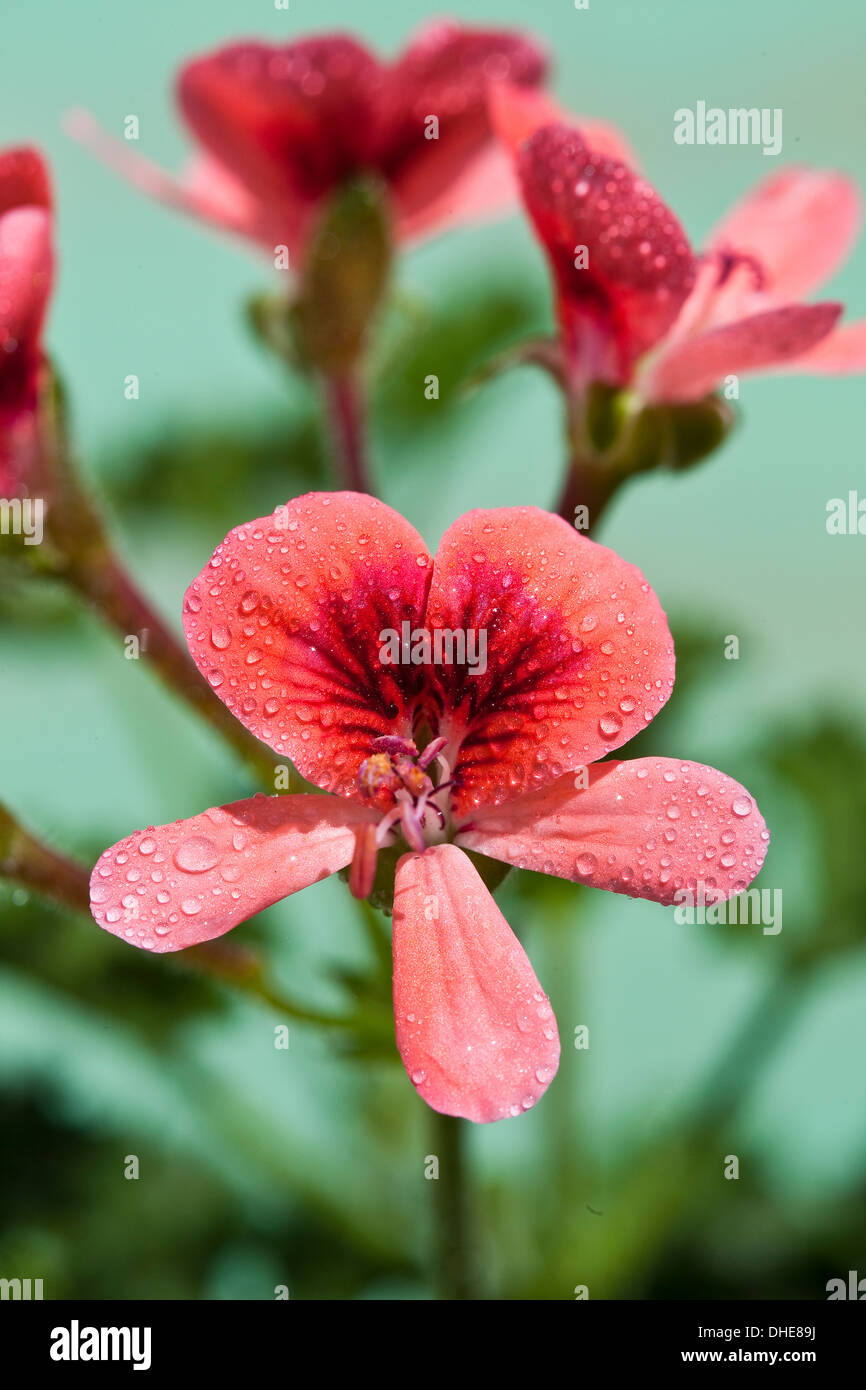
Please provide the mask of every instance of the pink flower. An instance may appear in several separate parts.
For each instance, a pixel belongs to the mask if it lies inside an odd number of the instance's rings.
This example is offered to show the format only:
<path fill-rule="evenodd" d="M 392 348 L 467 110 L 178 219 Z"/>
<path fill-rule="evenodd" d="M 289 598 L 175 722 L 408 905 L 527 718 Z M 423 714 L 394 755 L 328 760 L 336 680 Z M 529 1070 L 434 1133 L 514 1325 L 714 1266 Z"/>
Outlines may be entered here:
<path fill-rule="evenodd" d="M 184 626 L 191 654 L 213 687 L 244 725 L 330 795 L 259 796 L 129 836 L 102 855 L 91 876 L 92 909 L 96 922 L 132 944 L 163 953 L 217 938 L 259 910 L 347 866 L 355 895 L 369 894 L 379 850 L 400 845 L 394 896 L 394 1001 L 398 1049 L 418 1093 L 435 1109 L 483 1122 L 517 1114 L 536 1103 L 558 1068 L 559 1044 L 553 1012 L 526 956 L 465 851 L 664 904 L 700 880 L 721 897 L 740 892 L 760 869 L 768 836 L 755 804 L 741 786 L 713 768 L 666 758 L 598 762 L 647 725 L 672 691 L 675 656 L 664 613 L 639 571 L 557 518 L 534 508 L 475 511 L 453 524 L 432 560 L 420 536 L 401 516 L 367 495 L 312 493 L 231 532 L 185 595 Z M 485 634 L 486 662 L 447 662 L 446 634 Z M 405 660 L 391 662 L 395 633 Z"/>
<path fill-rule="evenodd" d="M 491 113 L 499 138 L 511 150 L 526 209 L 547 255 L 554 278 L 565 376 L 578 390 L 597 380 L 621 387 L 631 380 L 637 361 L 669 331 L 695 283 L 696 261 L 682 227 L 648 182 L 625 161 L 626 146 L 608 127 L 600 133 L 574 124 L 543 98 L 508 86 L 491 97 Z"/>
<path fill-rule="evenodd" d="M 698 400 L 718 387 L 728 375 L 760 370 L 840 373 L 866 368 L 866 321 L 837 327 L 842 306 L 834 302 L 803 304 L 803 296 L 825 281 L 848 256 L 860 223 L 860 199 L 853 181 L 838 173 L 789 168 L 771 176 L 734 208 L 712 236 L 701 260 L 694 257 L 682 228 L 651 187 L 634 172 L 628 153 L 550 104 L 541 95 L 504 85 L 490 96 L 494 126 L 515 160 L 526 207 L 550 261 L 555 279 L 566 371 L 578 388 L 594 380 L 634 388 L 643 399 L 656 403 Z M 575 265 L 577 247 L 587 248 L 586 266 Z"/>
<path fill-rule="evenodd" d="M 74 113 L 69 127 L 145 192 L 268 248 L 287 243 L 293 258 L 300 258 L 312 223 L 324 200 L 349 178 L 365 171 L 380 174 L 390 191 L 396 235 L 402 240 L 424 236 L 454 223 L 497 212 L 516 195 L 508 159 L 491 136 L 485 95 L 490 84 L 504 79 L 532 86 L 543 79 L 547 60 L 534 41 L 515 33 L 467 28 L 441 20 L 424 27 L 395 63 L 383 63 L 352 37 L 341 34 L 320 35 L 281 46 L 253 41 L 235 43 L 189 62 L 180 72 L 177 93 L 180 110 L 201 151 L 187 175 L 178 182 L 102 133 L 87 113 Z M 430 118 L 438 120 L 437 136 Z"/>
<path fill-rule="evenodd" d="M 858 233 L 862 207 L 854 181 L 837 172 L 791 167 L 769 176 L 735 206 L 710 237 L 693 291 L 672 328 L 637 375 L 636 387 L 646 399 L 659 402 L 697 399 L 718 387 L 727 375 L 758 371 L 797 371 L 834 374 L 866 370 L 866 321 L 838 326 L 843 305 L 833 302 L 803 304 L 803 297 L 824 283 L 846 260 Z"/>
<path fill-rule="evenodd" d="M 51 194 L 47 169 L 38 151 L 26 147 L 0 151 L 0 495 L 8 499 L 28 491 L 29 462 L 36 447 L 36 407 L 42 362 L 41 331 L 52 283 Z"/>

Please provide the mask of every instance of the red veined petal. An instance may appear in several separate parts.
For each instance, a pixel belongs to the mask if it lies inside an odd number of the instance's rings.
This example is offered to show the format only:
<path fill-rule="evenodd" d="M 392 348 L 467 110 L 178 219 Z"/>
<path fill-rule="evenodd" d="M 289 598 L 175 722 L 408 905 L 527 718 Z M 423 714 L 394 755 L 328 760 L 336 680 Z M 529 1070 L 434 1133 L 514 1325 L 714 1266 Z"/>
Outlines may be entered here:
<path fill-rule="evenodd" d="M 317 199 L 371 160 L 376 104 L 380 97 L 385 72 L 374 56 L 348 35 L 334 34 L 301 40 L 281 47 L 258 42 L 235 43 L 189 62 L 179 76 L 178 97 L 182 112 L 200 143 L 261 199 L 272 200 L 288 196 Z"/>
<path fill-rule="evenodd" d="M 669 905 L 678 889 L 693 889 L 698 881 L 726 898 L 745 889 L 762 867 L 769 837 L 762 817 L 752 797 L 740 784 L 714 768 L 665 757 L 599 763 L 588 769 L 588 787 L 577 789 L 574 776 L 563 777 L 551 786 L 497 807 L 480 807 L 459 831 L 459 844 L 512 865 Z"/>
<path fill-rule="evenodd" d="M 753 257 L 764 273 L 766 290 L 777 302 L 798 300 L 825 282 L 845 262 L 856 240 L 862 217 L 860 192 L 853 180 L 837 172 L 793 167 L 776 172 L 758 184 L 730 211 L 711 235 L 709 249 L 730 250 Z"/>
<path fill-rule="evenodd" d="M 219 937 L 249 917 L 293 893 L 345 867 L 353 856 L 356 833 L 376 815 L 346 800 L 309 794 L 280 797 L 259 796 L 212 809 L 186 820 L 135 832 L 103 853 L 91 876 L 91 909 L 96 923 L 131 944 L 159 953 L 176 951 Z"/>
<path fill-rule="evenodd" d="M 553 1012 L 526 955 L 467 856 L 451 844 L 402 857 L 397 866 L 393 926 L 395 1023 L 397 1043 L 406 1071 L 422 1098 L 435 1110 L 481 1123 L 521 1114 L 537 1102 L 557 1071 L 560 1049 Z"/>
<path fill-rule="evenodd" d="M 455 785 L 452 798 L 459 815 L 484 802 L 499 802 L 557 779 L 564 771 L 592 762 L 625 742 L 646 725 L 672 693 L 674 668 L 673 645 L 661 605 L 639 571 L 612 551 L 580 535 L 563 520 L 533 507 L 469 512 L 445 533 L 435 559 L 426 621 L 434 642 L 440 628 L 443 661 L 429 668 L 430 725 L 449 739 Z M 444 632 L 463 632 L 468 656 L 480 656 L 481 632 L 486 634 L 486 671 L 473 676 L 470 664 L 448 664 Z"/>
<path fill-rule="evenodd" d="M 777 368 L 800 357 L 831 333 L 843 309 L 840 303 L 822 303 L 813 305 L 790 305 L 747 317 L 693 338 L 685 338 L 661 353 L 649 369 L 642 389 L 648 399 L 656 401 L 681 401 L 699 399 L 714 389 L 728 375 Z"/>
<path fill-rule="evenodd" d="M 618 385 L 628 381 L 635 360 L 659 340 L 674 321 L 694 282 L 696 262 L 682 227 L 651 186 L 621 162 L 594 153 L 578 131 L 565 125 L 552 125 L 536 131 L 520 150 L 518 165 L 524 201 L 550 261 L 557 288 L 561 323 L 576 375 L 583 380 L 605 380 Z"/>
<path fill-rule="evenodd" d="M 386 734 L 411 735 L 413 706 L 423 671 L 419 666 L 382 664 L 380 632 L 391 629 L 399 633 L 404 620 L 414 627 L 423 617 L 432 564 L 421 537 L 400 515 L 367 494 L 313 493 L 293 500 L 270 516 L 232 530 L 185 596 L 183 621 L 190 652 L 211 686 L 243 724 L 278 753 L 286 754 L 307 779 L 332 792 L 353 793 L 359 764 L 369 754 L 371 739 Z"/>
<path fill-rule="evenodd" d="M 0 150 L 0 215 L 19 207 L 39 207 L 49 211 L 52 206 L 52 192 L 47 165 L 37 149 L 30 147 L 17 147 Z"/>

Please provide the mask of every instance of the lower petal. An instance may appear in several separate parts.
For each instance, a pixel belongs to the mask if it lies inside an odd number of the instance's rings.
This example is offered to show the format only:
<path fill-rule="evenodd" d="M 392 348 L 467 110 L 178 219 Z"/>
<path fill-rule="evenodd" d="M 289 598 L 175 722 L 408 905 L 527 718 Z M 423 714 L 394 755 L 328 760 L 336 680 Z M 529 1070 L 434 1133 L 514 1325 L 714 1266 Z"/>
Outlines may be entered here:
<path fill-rule="evenodd" d="M 211 809 L 190 819 L 138 831 L 104 852 L 91 876 L 91 911 L 98 924 L 131 944 L 159 953 L 177 951 L 218 937 L 275 902 L 345 867 L 352 859 L 357 829 L 377 817 L 365 808 L 335 797 L 304 794 L 282 797 L 259 796 Z"/>
<path fill-rule="evenodd" d="M 783 370 L 791 372 L 803 372 L 824 375 L 841 375 L 866 371 L 866 321 L 858 321 L 838 326 L 813 348 L 785 364 Z"/>
<path fill-rule="evenodd" d="M 407 1071 L 422 1098 L 435 1110 L 482 1123 L 520 1114 L 536 1104 L 558 1069 L 560 1046 L 552 1010 L 523 950 L 467 856 L 451 844 L 401 858 L 397 870 L 394 909 L 394 1000 L 397 1046 Z"/>
<path fill-rule="evenodd" d="M 670 905 L 679 889 L 693 889 L 699 881 L 727 898 L 745 889 L 762 867 L 770 834 L 753 799 L 743 787 L 718 769 L 668 758 L 647 758 L 595 764 L 587 769 L 589 786 L 581 790 L 579 777 L 564 777 L 547 789 L 474 813 L 458 832 L 458 844 L 518 867 L 586 883 L 599 888 Z"/>
<path fill-rule="evenodd" d="M 788 305 L 738 320 L 697 337 L 686 339 L 659 356 L 648 375 L 644 390 L 647 398 L 657 402 L 697 400 L 716 388 L 726 375 L 779 368 L 799 358 L 830 334 L 842 310 L 841 304 L 828 302 L 814 305 Z"/>

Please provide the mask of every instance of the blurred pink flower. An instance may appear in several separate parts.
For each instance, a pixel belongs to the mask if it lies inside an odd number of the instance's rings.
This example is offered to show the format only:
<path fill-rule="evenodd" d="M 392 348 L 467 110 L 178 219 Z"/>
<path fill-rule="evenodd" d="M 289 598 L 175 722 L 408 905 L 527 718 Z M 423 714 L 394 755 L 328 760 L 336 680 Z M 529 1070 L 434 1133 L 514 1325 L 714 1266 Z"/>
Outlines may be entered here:
<path fill-rule="evenodd" d="M 50 185 L 46 164 L 34 148 L 16 148 L 0 151 L 0 495 L 7 499 L 29 492 L 29 464 L 37 444 L 36 408 L 42 363 L 41 332 L 52 283 L 53 265 Z"/>
<path fill-rule="evenodd" d="M 396 512 L 365 494 L 310 494 L 232 531 L 185 594 L 184 627 L 191 654 L 211 686 L 244 725 L 330 795 L 261 796 L 212 809 L 185 821 L 135 832 L 102 854 L 90 880 L 95 921 L 131 944 L 158 952 L 175 951 L 219 937 L 256 912 L 348 865 L 354 894 L 370 894 L 379 850 L 397 845 L 393 943 L 396 1038 L 406 1070 L 422 1098 L 436 1110 L 484 1122 L 519 1114 L 536 1103 L 557 1071 L 560 1044 L 551 1007 L 521 947 L 465 850 L 510 864 L 664 904 L 701 883 L 719 900 L 742 891 L 760 869 L 769 837 L 755 803 L 739 784 L 711 767 L 667 758 L 599 761 L 648 725 L 673 690 L 674 653 L 665 615 L 641 572 L 558 518 L 531 507 L 470 512 L 451 526 L 432 559 L 418 533 Z M 382 659 L 385 634 L 485 633 L 485 669 L 406 654 L 400 661 Z"/>
<path fill-rule="evenodd" d="M 855 184 L 841 173 L 791 167 L 770 176 L 737 205 L 712 235 L 702 257 L 694 257 L 681 226 L 645 181 L 635 174 L 628 151 L 538 94 L 503 85 L 489 96 L 494 127 L 515 160 L 526 208 L 551 262 L 556 284 L 566 372 L 579 385 L 595 380 L 632 387 L 645 399 L 657 403 L 697 400 L 717 388 L 727 375 L 764 370 L 840 373 L 866 369 L 866 322 L 837 326 L 843 305 L 833 302 L 803 304 L 802 298 L 832 275 L 849 254 L 860 224 L 860 199 Z M 587 247 L 587 266 L 575 265 L 577 247 Z"/>
<path fill-rule="evenodd" d="M 529 87 L 543 81 L 547 60 L 534 40 L 512 32 L 466 28 L 446 20 L 426 25 L 396 61 L 386 65 L 348 34 L 319 35 L 282 46 L 253 41 L 235 43 L 188 62 L 178 76 L 177 95 L 181 113 L 201 150 L 186 175 L 177 181 L 100 130 L 88 112 L 71 113 L 68 128 L 146 193 L 266 247 L 287 244 L 294 263 L 301 258 L 310 227 L 323 202 L 347 178 L 369 171 L 380 174 L 389 189 L 395 233 L 400 241 L 426 236 L 462 221 L 495 214 L 517 197 L 509 161 L 491 133 L 485 93 L 503 78 Z M 434 139 L 432 117 L 439 123 Z"/>
<path fill-rule="evenodd" d="M 658 402 L 696 399 L 717 388 L 726 376 L 761 370 L 834 374 L 866 370 L 866 321 L 837 325 L 844 306 L 834 302 L 802 304 L 803 297 L 823 284 L 845 262 L 857 236 L 861 220 L 861 200 L 854 181 L 837 172 L 790 167 L 769 176 L 739 202 L 710 236 L 694 289 L 671 330 L 639 371 L 635 385 L 643 397 Z"/>

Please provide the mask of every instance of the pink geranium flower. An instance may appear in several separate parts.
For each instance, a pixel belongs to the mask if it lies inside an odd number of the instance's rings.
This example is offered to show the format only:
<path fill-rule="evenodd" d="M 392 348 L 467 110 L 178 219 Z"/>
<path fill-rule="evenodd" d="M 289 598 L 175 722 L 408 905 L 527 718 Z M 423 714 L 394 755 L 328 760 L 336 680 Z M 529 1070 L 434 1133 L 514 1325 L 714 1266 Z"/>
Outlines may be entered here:
<path fill-rule="evenodd" d="M 866 322 L 837 327 L 842 306 L 834 302 L 803 304 L 802 297 L 827 279 L 848 255 L 860 222 L 860 200 L 855 185 L 842 174 L 793 168 L 768 177 L 723 220 L 700 259 L 694 256 L 679 222 L 633 168 L 633 160 L 539 95 L 505 84 L 489 96 L 494 126 L 514 158 L 526 207 L 555 274 L 565 373 L 577 388 L 593 381 L 634 388 L 643 399 L 657 403 L 697 400 L 714 390 L 728 375 L 760 370 L 847 372 L 866 368 Z M 579 246 L 587 248 L 587 266 L 574 264 Z"/>
<path fill-rule="evenodd" d="M 453 524 L 432 560 L 420 536 L 400 515 L 365 494 L 310 494 L 231 532 L 185 595 L 184 626 L 190 651 L 206 678 L 244 725 L 330 795 L 259 796 L 129 836 L 101 855 L 91 878 L 92 911 L 99 924 L 132 944 L 163 953 L 217 938 L 259 910 L 347 866 L 355 895 L 370 893 L 378 851 L 398 844 L 393 927 L 396 1042 L 412 1082 L 433 1109 L 488 1122 L 531 1108 L 558 1069 L 559 1041 L 550 1005 L 525 954 L 465 851 L 665 904 L 700 879 L 721 897 L 742 891 L 760 868 L 769 835 L 750 795 L 713 768 L 666 758 L 598 762 L 647 725 L 672 692 L 675 656 L 664 612 L 638 570 L 555 517 L 531 507 L 472 512 Z M 424 659 L 392 663 L 385 655 L 392 634 L 428 634 L 433 654 L 447 632 L 486 634 L 486 665 Z"/>
<path fill-rule="evenodd" d="M 805 305 L 802 298 L 824 283 L 844 263 L 856 239 L 861 219 L 861 200 L 855 183 L 838 172 L 791 167 L 769 176 L 736 205 L 710 237 L 693 290 L 672 328 L 638 373 L 636 386 L 642 396 L 655 402 L 697 399 L 718 387 L 727 375 L 758 371 L 795 371 L 835 374 L 866 370 L 866 321 L 838 325 L 843 306 L 832 301 Z"/>
<path fill-rule="evenodd" d="M 28 147 L 0 151 L 0 495 L 8 499 L 28 491 L 29 462 L 36 447 L 36 410 L 42 362 L 41 331 L 52 283 L 51 192 L 46 166 L 38 152 Z"/>
<path fill-rule="evenodd" d="M 622 157 L 627 149 L 607 131 L 601 139 L 576 128 L 545 96 L 522 92 L 509 83 L 490 97 L 491 116 L 500 139 L 512 153 L 525 207 L 546 253 L 554 277 L 563 371 L 570 386 L 580 391 L 595 380 L 622 387 L 631 381 L 638 360 L 671 329 L 696 280 L 696 260 L 682 227 L 651 185 Z"/>
<path fill-rule="evenodd" d="M 489 85 L 503 79 L 529 87 L 543 80 L 547 59 L 534 41 L 514 32 L 466 28 L 450 21 L 427 24 L 394 63 L 384 63 L 352 37 L 342 34 L 320 35 L 281 45 L 252 41 L 234 43 L 186 63 L 178 78 L 177 95 L 181 113 L 201 150 L 186 176 L 178 182 L 101 132 L 87 113 L 74 113 L 69 127 L 145 192 L 268 248 L 287 243 L 293 256 L 300 258 L 312 223 L 324 200 L 352 175 L 377 172 L 388 186 L 397 238 L 403 240 L 441 231 L 450 224 L 497 212 L 516 195 L 510 162 L 492 137 L 485 98 Z M 432 117 L 438 119 L 438 138 L 432 138 Z"/>

